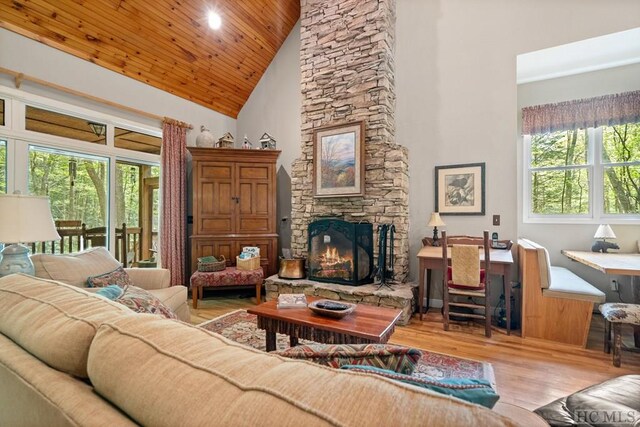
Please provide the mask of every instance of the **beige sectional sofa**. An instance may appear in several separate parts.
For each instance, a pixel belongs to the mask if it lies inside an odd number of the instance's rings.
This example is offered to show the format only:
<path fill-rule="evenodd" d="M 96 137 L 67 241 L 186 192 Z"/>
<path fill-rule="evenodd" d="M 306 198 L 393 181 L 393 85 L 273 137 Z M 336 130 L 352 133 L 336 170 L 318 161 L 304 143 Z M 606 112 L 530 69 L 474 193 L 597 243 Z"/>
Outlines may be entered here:
<path fill-rule="evenodd" d="M 36 254 L 31 257 L 35 268 L 35 276 L 46 279 L 59 281 L 74 286 L 85 288 L 88 277 L 100 275 L 114 270 L 121 265 L 104 247 L 96 247 L 85 251 L 71 254 Z M 130 277 L 133 285 L 147 290 L 172 310 L 177 315 L 179 319 L 188 322 L 190 321 L 190 312 L 187 302 L 187 288 L 183 286 L 170 286 L 170 275 L 167 269 L 125 268 L 125 270 Z"/>
<path fill-rule="evenodd" d="M 513 425 L 510 421 L 485 408 L 376 376 L 332 369 L 307 362 L 288 359 L 258 351 L 227 340 L 223 337 L 179 321 L 135 313 L 118 304 L 74 286 L 18 274 L 0 278 L 0 425 L 59 426 L 124 426 L 138 424 L 152 426 L 250 426 L 313 426 L 338 425 L 349 426 L 424 425 L 447 426 L 486 425 Z"/>

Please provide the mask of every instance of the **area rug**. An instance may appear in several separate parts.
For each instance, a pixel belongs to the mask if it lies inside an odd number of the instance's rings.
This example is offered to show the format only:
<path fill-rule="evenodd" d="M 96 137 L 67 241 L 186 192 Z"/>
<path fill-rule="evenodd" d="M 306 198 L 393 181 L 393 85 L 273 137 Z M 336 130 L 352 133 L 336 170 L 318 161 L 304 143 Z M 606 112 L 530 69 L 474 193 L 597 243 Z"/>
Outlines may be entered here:
<path fill-rule="evenodd" d="M 495 387 L 495 379 L 492 366 L 488 363 L 432 352 L 422 349 L 423 355 L 416 368 L 413 375 L 417 377 L 426 379 L 457 378 L 486 379 Z M 244 309 L 235 311 L 202 323 L 198 326 L 212 332 L 217 333 L 233 341 L 264 351 L 266 350 L 265 331 L 257 328 L 256 316 L 248 313 Z M 277 333 L 276 345 L 278 350 L 283 350 L 289 346 L 289 336 Z M 300 344 L 313 344 L 314 342 L 300 339 Z"/>

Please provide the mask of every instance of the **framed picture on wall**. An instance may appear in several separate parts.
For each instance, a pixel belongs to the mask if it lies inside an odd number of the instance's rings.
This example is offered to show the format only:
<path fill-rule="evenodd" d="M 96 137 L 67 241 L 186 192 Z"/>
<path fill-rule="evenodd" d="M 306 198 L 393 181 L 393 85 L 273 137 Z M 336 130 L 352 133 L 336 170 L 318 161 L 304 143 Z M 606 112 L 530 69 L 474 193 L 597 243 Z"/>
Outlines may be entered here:
<path fill-rule="evenodd" d="M 467 164 L 443 166 L 436 166 L 435 171 L 435 211 L 443 215 L 485 215 L 485 163 L 474 163 L 472 164 Z"/>
<path fill-rule="evenodd" d="M 351 197 L 364 195 L 364 121 L 319 128 L 314 131 L 313 176 L 314 197 Z"/>

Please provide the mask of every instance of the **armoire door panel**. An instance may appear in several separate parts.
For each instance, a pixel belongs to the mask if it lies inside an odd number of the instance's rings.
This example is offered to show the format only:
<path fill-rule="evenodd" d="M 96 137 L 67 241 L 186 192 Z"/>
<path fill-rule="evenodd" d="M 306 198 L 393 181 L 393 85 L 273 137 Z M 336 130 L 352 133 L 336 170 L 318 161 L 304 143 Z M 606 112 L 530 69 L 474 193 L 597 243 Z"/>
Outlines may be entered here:
<path fill-rule="evenodd" d="M 269 178 L 269 171 L 270 167 L 267 165 L 256 165 L 238 164 L 238 175 L 239 179 L 244 180 L 257 180 L 261 179 L 266 180 Z"/>
<path fill-rule="evenodd" d="M 221 163 L 222 164 L 214 163 L 202 163 L 200 166 L 200 179 L 213 179 L 215 180 L 220 179 L 224 179 L 231 180 L 233 176 L 233 165 Z"/>
<path fill-rule="evenodd" d="M 251 215 L 253 212 L 253 186 L 251 183 L 241 182 L 239 185 L 239 197 L 240 197 L 238 206 L 240 215 L 246 214 Z"/>
<path fill-rule="evenodd" d="M 261 215 L 269 215 L 269 200 L 270 196 L 268 183 L 256 183 L 255 188 L 255 196 L 252 205 L 254 209 L 254 214 Z"/>
<path fill-rule="evenodd" d="M 242 217 L 239 218 L 239 224 L 240 228 L 244 233 L 259 232 L 269 232 L 269 218 L 266 217 L 262 218 L 252 216 L 248 218 Z"/>
<path fill-rule="evenodd" d="M 200 230 L 205 230 L 211 232 L 231 232 L 233 229 L 232 222 L 230 218 L 201 218 Z"/>

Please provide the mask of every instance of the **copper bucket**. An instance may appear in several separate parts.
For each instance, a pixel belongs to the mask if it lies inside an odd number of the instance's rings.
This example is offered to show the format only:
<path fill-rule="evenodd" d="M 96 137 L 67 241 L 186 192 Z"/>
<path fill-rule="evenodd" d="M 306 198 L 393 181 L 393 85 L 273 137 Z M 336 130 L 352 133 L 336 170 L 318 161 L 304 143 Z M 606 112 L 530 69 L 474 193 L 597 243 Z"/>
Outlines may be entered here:
<path fill-rule="evenodd" d="M 280 266 L 278 274 L 278 278 L 289 279 L 302 279 L 306 277 L 305 265 L 306 259 L 301 257 L 299 258 L 294 258 L 290 259 L 280 258 Z"/>

